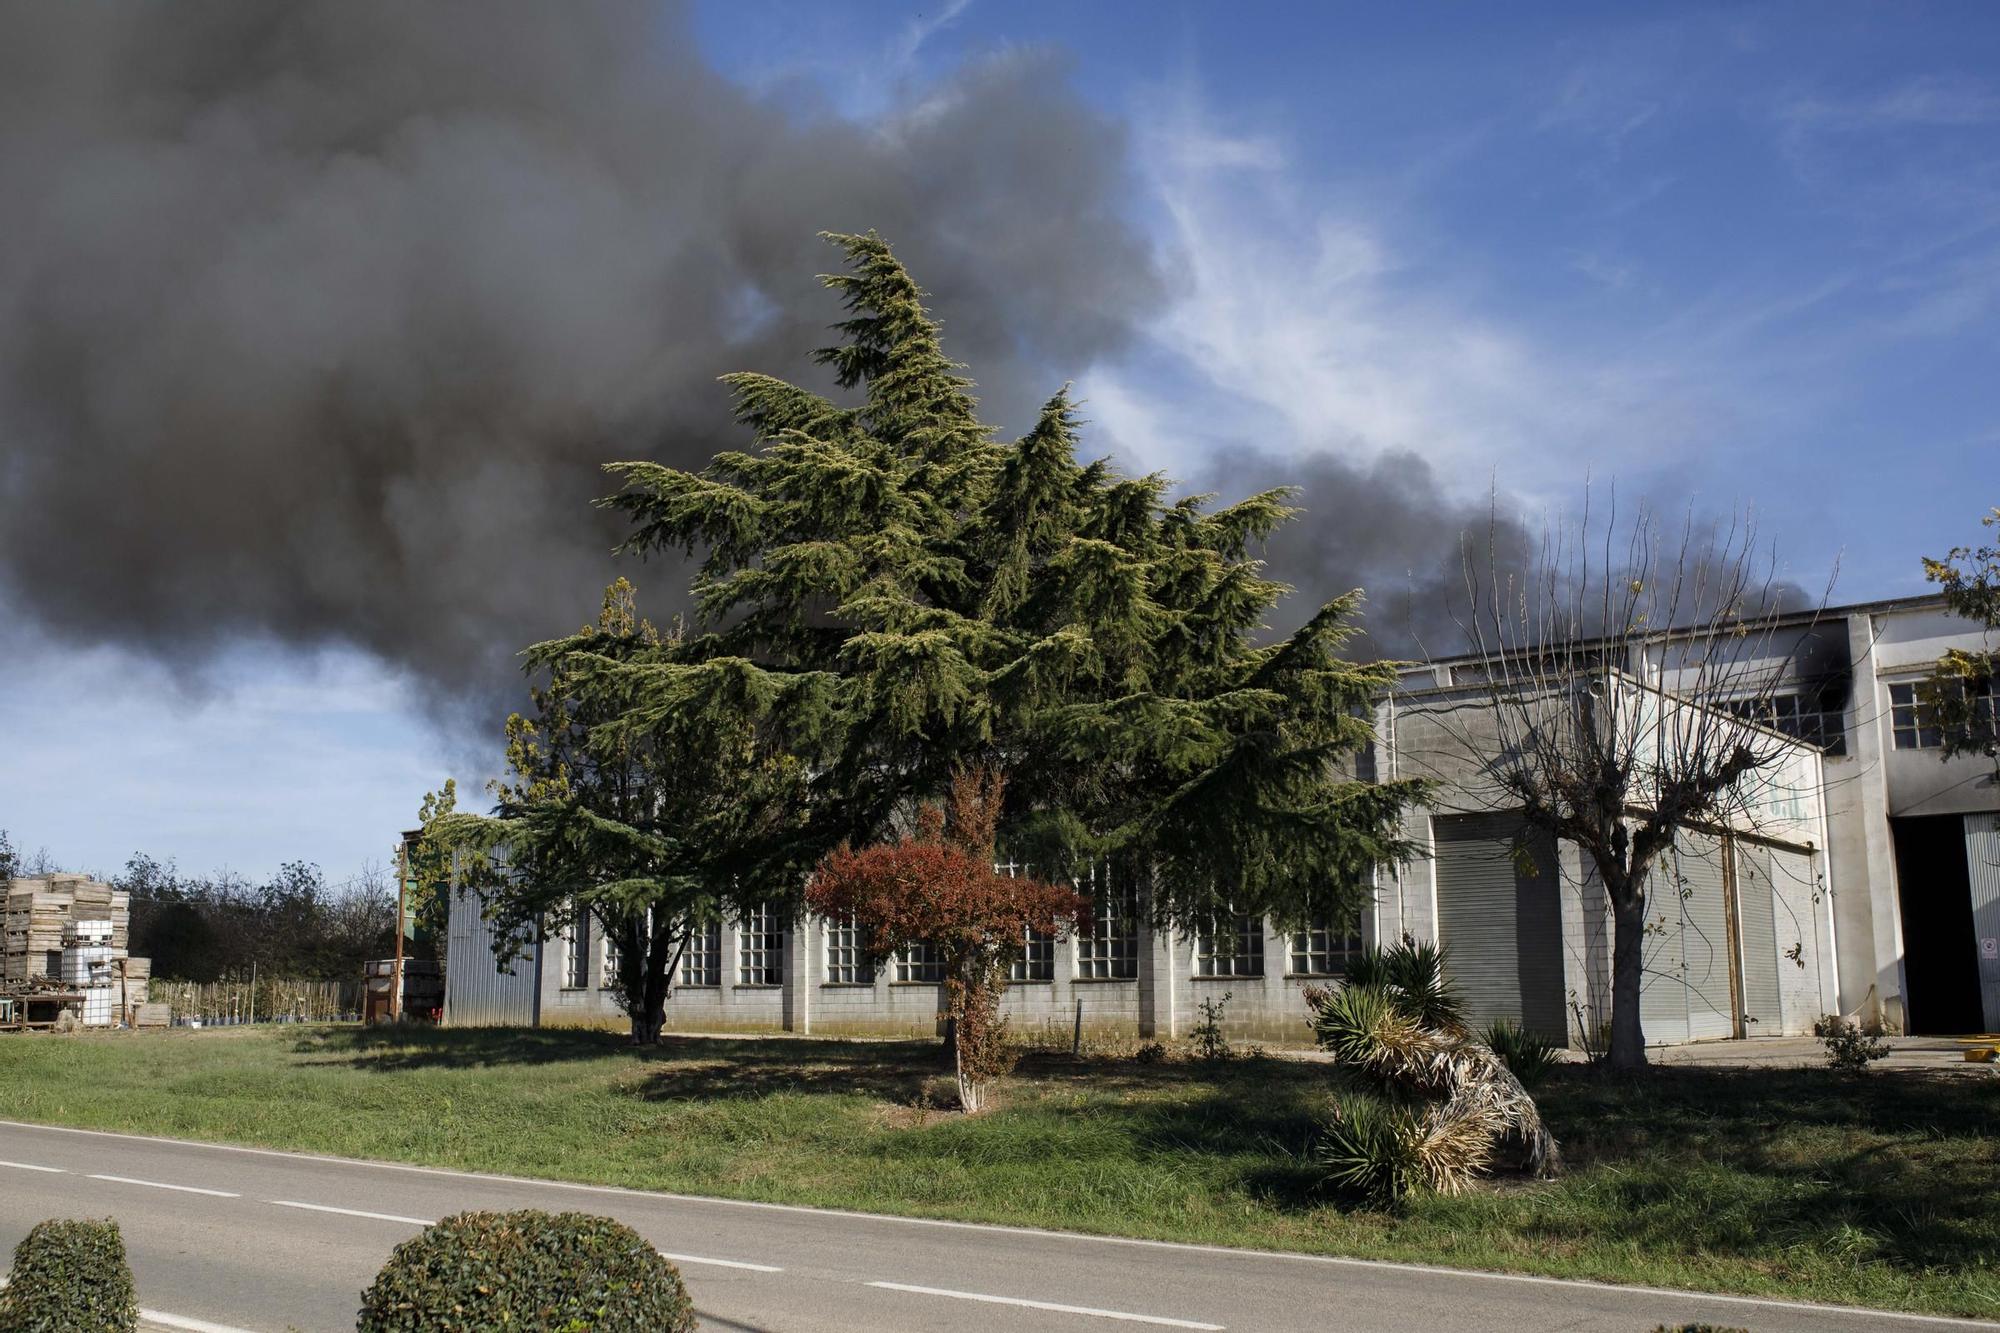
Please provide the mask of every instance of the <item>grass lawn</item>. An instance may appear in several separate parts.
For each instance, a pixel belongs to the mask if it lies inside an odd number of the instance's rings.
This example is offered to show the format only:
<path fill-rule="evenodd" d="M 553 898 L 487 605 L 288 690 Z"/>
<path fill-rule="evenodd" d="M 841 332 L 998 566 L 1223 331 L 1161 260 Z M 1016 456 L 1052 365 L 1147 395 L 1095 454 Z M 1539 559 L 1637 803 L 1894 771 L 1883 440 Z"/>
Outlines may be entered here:
<path fill-rule="evenodd" d="M 931 1045 L 685 1037 L 642 1053 L 601 1032 L 289 1028 L 0 1038 L 0 1117 L 696 1193 L 1226 1244 L 1378 1257 L 1961 1314 L 2000 1315 L 2000 1082 L 1986 1078 L 1876 1073 L 1851 1080 L 1823 1071 L 1658 1070 L 1638 1081 L 1567 1066 L 1538 1095 L 1570 1169 L 1555 1183 L 1503 1182 L 1469 1197 L 1420 1199 L 1398 1215 L 1346 1207 L 1317 1193 L 1309 1146 L 1328 1075 L 1325 1066 L 1261 1056 L 1212 1065 L 1030 1056 L 993 1111 L 974 1120 L 929 1109 L 945 1093 Z"/>

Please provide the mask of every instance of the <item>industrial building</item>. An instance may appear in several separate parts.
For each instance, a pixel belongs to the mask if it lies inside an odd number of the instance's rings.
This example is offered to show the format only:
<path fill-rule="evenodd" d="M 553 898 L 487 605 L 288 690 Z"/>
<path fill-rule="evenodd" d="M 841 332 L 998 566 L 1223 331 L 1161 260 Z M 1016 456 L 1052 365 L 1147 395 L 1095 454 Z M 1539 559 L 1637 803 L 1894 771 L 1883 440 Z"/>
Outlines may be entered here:
<path fill-rule="evenodd" d="M 1781 733 L 1782 759 L 1760 775 L 1756 804 L 1726 826 L 1687 831 L 1660 867 L 1650 901 L 1642 1016 L 1650 1044 L 1805 1032 L 1826 1012 L 1860 1013 L 1898 1031 L 1937 1032 L 2000 1028 L 2000 796 L 1990 759 L 1939 760 L 1942 738 L 1923 724 L 1915 687 L 1947 647 L 1994 648 L 1987 633 L 1950 615 L 1936 597 L 1841 607 L 1785 619 L 1758 647 L 1756 727 Z M 1015 1030 L 1164 1039 L 1188 1034 L 1205 1002 L 1228 996 L 1222 1026 L 1241 1040 L 1305 1044 L 1303 985 L 1338 977 L 1353 950 L 1405 937 L 1444 942 L 1475 1019 L 1508 1018 L 1572 1044 L 1592 1040 L 1609 1019 L 1610 925 L 1605 897 L 1577 848 L 1535 836 L 1487 783 L 1477 718 L 1486 698 L 1471 658 L 1413 667 L 1377 711 L 1376 771 L 1438 780 L 1436 807 L 1411 812 L 1406 830 L 1428 855 L 1378 874 L 1373 903 L 1359 918 L 1287 933 L 1252 917 L 1225 924 L 1219 937 L 1153 930 L 1132 884 L 1080 884 L 1098 905 L 1095 930 L 1069 939 L 1033 939 L 1004 1001 Z M 854 928 L 766 909 L 706 928 L 685 956 L 667 1010 L 668 1030 L 893 1035 L 934 1033 L 941 1001 L 936 964 L 920 953 L 869 966 Z M 622 1024 L 606 945 L 585 921 L 539 942 L 507 972 L 497 968 L 476 897 L 459 894 L 450 912 L 444 1021 L 459 1024 Z M 1615 664 L 1634 708 L 1679 709 L 1676 641 L 1671 635 L 1617 646 L 1627 659 Z"/>

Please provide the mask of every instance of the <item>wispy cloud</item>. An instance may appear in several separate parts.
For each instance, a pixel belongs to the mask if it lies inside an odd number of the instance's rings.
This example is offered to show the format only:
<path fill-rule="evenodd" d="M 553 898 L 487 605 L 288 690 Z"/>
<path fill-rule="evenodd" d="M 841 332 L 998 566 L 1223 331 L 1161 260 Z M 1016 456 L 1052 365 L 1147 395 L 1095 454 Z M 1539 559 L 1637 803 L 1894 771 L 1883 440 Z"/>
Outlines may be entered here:
<path fill-rule="evenodd" d="M 919 54 L 929 40 L 958 20 L 971 5 L 972 0 L 946 0 L 928 12 L 919 12 L 907 22 L 888 50 L 889 64 L 904 75 L 913 71 Z"/>
<path fill-rule="evenodd" d="M 1142 162 L 1164 223 L 1163 245 L 1176 260 L 1179 301 L 1152 331 L 1152 359 L 1093 371 L 1081 383 L 1102 433 L 1144 463 L 1188 472 L 1215 449 L 1248 445 L 1277 454 L 1333 449 L 1362 461 L 1389 451 L 1413 451 L 1470 490 L 1483 489 L 1496 474 L 1510 490 L 1558 488 L 1580 475 L 1585 458 L 1610 471 L 1639 458 L 1681 414 L 1650 400 L 1662 386 L 1607 357 L 1593 361 L 1485 309 L 1433 257 L 1397 243 L 1390 206 L 1377 210 L 1353 192 L 1331 202 L 1310 197 L 1283 146 L 1268 136 L 1233 136 L 1185 108 L 1141 145 Z M 1152 405 L 1161 391 L 1204 409 L 1164 411 Z M 1615 270 L 1600 265 L 1593 277 L 1613 282 Z"/>
<path fill-rule="evenodd" d="M 1975 127 L 2000 121 L 2000 95 L 1988 81 L 1960 75 L 1927 74 L 1871 94 L 1842 99 L 1818 94 L 1798 94 L 1780 103 L 1779 119 L 1800 131 L 1860 131 L 1915 127 Z"/>

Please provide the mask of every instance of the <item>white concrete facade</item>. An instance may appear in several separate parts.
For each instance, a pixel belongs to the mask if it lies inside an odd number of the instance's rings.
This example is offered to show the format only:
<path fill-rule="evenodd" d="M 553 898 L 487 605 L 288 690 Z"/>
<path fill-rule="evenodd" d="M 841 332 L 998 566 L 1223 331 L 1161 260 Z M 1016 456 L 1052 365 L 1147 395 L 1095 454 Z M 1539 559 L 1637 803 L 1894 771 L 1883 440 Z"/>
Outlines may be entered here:
<path fill-rule="evenodd" d="M 1891 1032 L 1908 1030 L 1911 980 L 1904 894 L 1921 903 L 1930 886 L 1900 883 L 1897 838 L 1912 836 L 1916 821 L 1937 817 L 1925 829 L 1926 837 L 1960 837 L 1969 877 L 1968 914 L 1962 942 L 1931 942 L 1945 967 L 1978 969 L 1979 985 L 1988 993 L 1982 1022 L 1989 1031 L 2000 1026 L 2000 961 L 1984 955 L 2000 926 L 1973 928 L 1971 918 L 1989 922 L 2000 909 L 1983 885 L 1982 821 L 2000 811 L 2000 788 L 1992 761 L 1974 754 L 1944 760 L 1936 739 L 1896 725 L 1910 720 L 1909 689 L 1925 679 L 1948 649 L 1990 652 L 2000 648 L 2000 635 L 1951 614 L 1938 596 L 1840 606 L 1788 617 L 1758 649 L 1757 668 L 1742 676 L 1744 688 L 1770 688 L 1780 706 L 1794 709 L 1778 725 L 1824 742 L 1819 783 L 1823 830 L 1801 832 L 1817 853 L 1837 984 L 1828 1009 L 1881 1021 Z M 1675 664 L 1685 658 L 1683 640 L 1664 634 L 1626 649 L 1625 670 L 1670 692 L 1682 684 Z M 1424 666 L 1421 680 L 1434 687 L 1449 686 L 1470 660 L 1446 661 Z"/>
<path fill-rule="evenodd" d="M 1897 883 L 1897 822 L 1931 814 L 1963 818 L 1967 851 L 1992 840 L 2000 798 L 1989 763 L 1976 757 L 1941 763 L 1936 747 L 1899 746 L 1893 688 L 1919 680 L 1947 647 L 1992 648 L 1991 638 L 1929 598 L 1838 608 L 1788 620 L 1766 647 L 1777 693 L 1804 701 L 1784 729 L 1798 740 L 1766 787 L 1764 808 L 1752 822 L 1692 836 L 1687 855 L 1720 862 L 1723 932 L 1695 917 L 1662 924 L 1661 938 L 1684 935 L 1682 961 L 1659 972 L 1688 971 L 1696 946 L 1726 961 L 1731 1014 L 1690 1001 L 1683 1022 L 1669 1015 L 1648 1040 L 1673 1041 L 1716 1035 L 1719 1020 L 1745 1036 L 1805 1032 L 1823 1012 L 1860 1013 L 1902 1031 L 1909 980 Z M 1087 1036 L 1137 1040 L 1183 1039 L 1201 1019 L 1201 1002 L 1229 995 L 1222 1026 L 1236 1040 L 1306 1045 L 1304 988 L 1338 974 L 1340 950 L 1317 972 L 1293 967 L 1293 940 L 1261 922 L 1261 958 L 1229 962 L 1236 976 L 1204 976 L 1193 939 L 1152 928 L 1137 920 L 1131 956 L 1105 978 L 1079 962 L 1079 940 L 1054 941 L 1044 975 L 1011 984 L 1004 1006 L 1015 1030 L 1064 1041 L 1080 1023 Z M 880 965 L 865 982 L 834 975 L 825 922 L 784 923 L 777 970 L 750 972 L 742 923 L 723 924 L 713 976 L 674 987 L 666 1015 L 672 1030 L 922 1036 L 936 1033 L 942 996 L 936 983 L 898 979 L 894 963 Z M 1414 670 L 1378 709 L 1375 765 L 1384 777 L 1428 776 L 1445 779 L 1437 809 L 1410 812 L 1405 832 L 1426 855 L 1377 873 L 1372 904 L 1335 941 L 1339 946 L 1440 938 L 1438 821 L 1505 808 L 1497 793 L 1482 787 L 1477 754 L 1448 752 L 1477 744 L 1480 688 L 1456 678 L 1471 663 L 1445 661 Z M 1581 1042 L 1609 1017 L 1610 931 L 1605 899 L 1577 848 L 1559 847 L 1545 872 L 1560 900 L 1553 914 L 1568 1037 Z M 553 937 L 520 966 L 534 969 L 533 1005 L 478 1009 L 479 1021 L 622 1025 L 600 941 L 590 941 L 574 970 L 567 940 Z M 1654 708 L 1672 707 L 1671 639 L 1633 646 L 1625 667 Z M 1973 874 L 1969 921 L 2000 922 L 2000 876 Z M 1774 979 L 1757 964 L 1771 943 L 1747 939 L 1742 921 L 1763 922 L 1783 956 Z M 2000 961 L 1980 974 L 1990 1006 L 2000 1008 Z M 1426 712 L 1459 709 L 1449 745 Z M 450 974 L 491 964 L 453 957 Z"/>

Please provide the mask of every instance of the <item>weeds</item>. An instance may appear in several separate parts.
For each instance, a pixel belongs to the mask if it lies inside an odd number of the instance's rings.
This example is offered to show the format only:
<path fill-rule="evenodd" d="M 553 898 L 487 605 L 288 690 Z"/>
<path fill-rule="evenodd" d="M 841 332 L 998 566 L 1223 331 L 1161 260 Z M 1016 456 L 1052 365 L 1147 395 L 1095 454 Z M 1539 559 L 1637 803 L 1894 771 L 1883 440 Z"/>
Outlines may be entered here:
<path fill-rule="evenodd" d="M 1194 1026 L 1191 1034 L 1197 1055 L 1205 1062 L 1216 1062 L 1228 1059 L 1232 1053 L 1230 1043 L 1222 1027 L 1226 1007 L 1233 995 L 1225 991 L 1220 997 L 1202 999 L 1198 1006 L 1203 1018 Z"/>
<path fill-rule="evenodd" d="M 1825 1015 L 1814 1024 L 1814 1035 L 1820 1038 L 1826 1049 L 1829 1067 L 1844 1073 L 1855 1074 L 1865 1072 L 1870 1063 L 1885 1058 L 1891 1049 L 1877 1029 L 1864 1027 L 1853 1020 L 1835 1015 Z"/>

